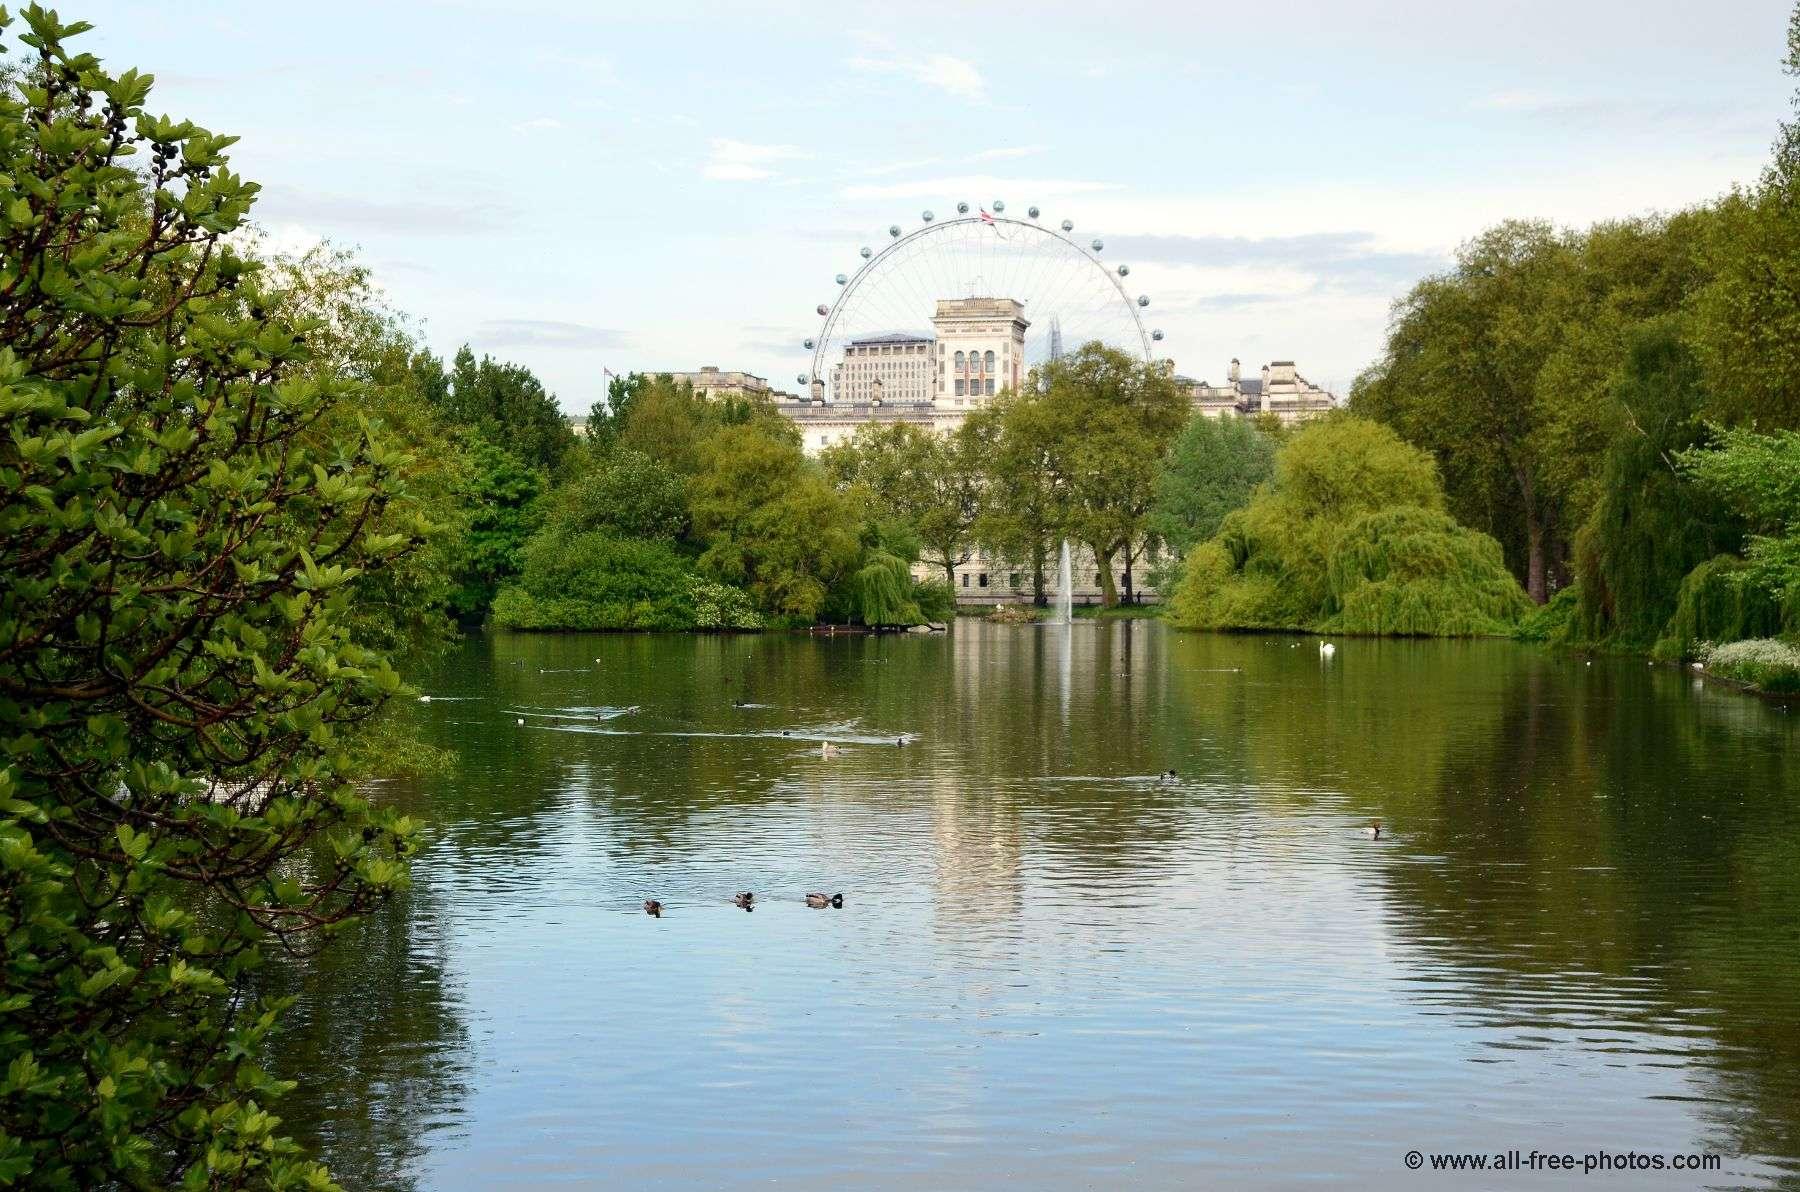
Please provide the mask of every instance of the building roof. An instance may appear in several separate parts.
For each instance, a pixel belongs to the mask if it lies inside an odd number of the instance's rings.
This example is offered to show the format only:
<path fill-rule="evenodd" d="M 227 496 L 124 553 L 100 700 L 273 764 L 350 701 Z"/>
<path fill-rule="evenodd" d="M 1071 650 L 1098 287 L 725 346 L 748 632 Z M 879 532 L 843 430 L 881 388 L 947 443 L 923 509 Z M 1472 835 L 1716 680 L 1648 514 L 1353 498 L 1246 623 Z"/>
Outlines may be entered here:
<path fill-rule="evenodd" d="M 1238 384 L 1241 392 L 1247 396 L 1261 396 L 1263 383 L 1259 377 L 1255 379 L 1241 379 Z"/>
<path fill-rule="evenodd" d="M 873 344 L 925 343 L 933 341 L 935 337 L 928 334 L 901 332 L 894 332 L 879 335 L 860 337 L 849 340 L 848 343 L 860 345 Z"/>

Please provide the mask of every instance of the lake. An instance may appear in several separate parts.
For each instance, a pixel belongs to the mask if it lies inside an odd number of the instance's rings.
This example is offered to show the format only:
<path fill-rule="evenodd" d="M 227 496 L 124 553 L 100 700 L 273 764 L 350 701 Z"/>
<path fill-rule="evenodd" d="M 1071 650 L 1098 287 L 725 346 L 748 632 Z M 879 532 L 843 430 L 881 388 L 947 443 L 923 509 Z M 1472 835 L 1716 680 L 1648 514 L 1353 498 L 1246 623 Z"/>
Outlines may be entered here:
<path fill-rule="evenodd" d="M 1017 628 L 966 621 L 935 636 L 494 636 L 469 639 L 420 683 L 419 724 L 460 758 L 453 776 L 377 789 L 431 824 L 410 893 L 290 976 L 299 1001 L 275 1066 L 303 1083 L 279 1110 L 349 1188 L 1184 1188 L 1588 1186 L 1597 1175 L 1411 1173 L 1406 1151 L 1720 1155 L 1717 1171 L 1612 1173 L 1615 1187 L 1778 1187 L 1800 1179 L 1800 714 L 1634 659 L 1575 659 L 1508 642 L 1339 641 L 1328 659 L 1310 638 L 1180 634 L 1149 620 Z M 844 892 L 843 909 L 808 909 L 806 891 Z M 737 890 L 757 892 L 752 914 L 730 905 Z"/>

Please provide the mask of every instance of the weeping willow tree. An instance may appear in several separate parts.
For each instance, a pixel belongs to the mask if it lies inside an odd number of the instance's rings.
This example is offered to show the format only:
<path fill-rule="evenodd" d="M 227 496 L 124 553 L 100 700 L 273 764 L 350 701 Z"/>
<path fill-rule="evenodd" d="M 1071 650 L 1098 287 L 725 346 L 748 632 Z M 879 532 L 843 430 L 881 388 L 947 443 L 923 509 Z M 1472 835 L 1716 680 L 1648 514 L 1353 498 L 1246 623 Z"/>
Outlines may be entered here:
<path fill-rule="evenodd" d="M 1741 556 L 1724 554 L 1701 563 L 1684 577 L 1677 592 L 1673 612 L 1654 647 L 1655 656 L 1669 660 L 1693 657 L 1700 643 L 1737 641 L 1800 632 L 1800 592 L 1791 591 L 1780 597 L 1749 581 L 1752 565 Z"/>
<path fill-rule="evenodd" d="M 1577 611 L 1567 631 L 1581 640 L 1632 650 L 1647 650 L 1662 636 L 1675 610 L 1685 575 L 1710 558 L 1736 549 L 1743 537 L 1742 523 L 1677 467 L 1679 453 L 1699 443 L 1705 432 L 1700 420 L 1705 406 L 1701 369 L 1672 320 L 1658 320 L 1635 335 L 1615 397 L 1629 424 L 1613 441 L 1602 470 L 1601 495 L 1575 540 L 1574 567 L 1578 587 Z"/>
<path fill-rule="evenodd" d="M 1417 636 L 1463 636 L 1503 634 L 1535 607 L 1508 571 L 1498 541 L 1462 526 L 1443 511 L 1401 506 L 1357 519 L 1338 542 L 1329 562 L 1330 604 L 1336 608 L 1323 627 L 1338 633 Z"/>
<path fill-rule="evenodd" d="M 1491 538 L 1460 525 L 1444 511 L 1444 496 L 1432 458 L 1378 423 L 1342 416 L 1308 426 L 1279 451 L 1274 480 L 1261 489 L 1246 508 L 1227 517 L 1216 535 L 1190 552 L 1171 602 L 1170 621 L 1184 629 L 1293 629 L 1350 633 L 1444 636 L 1504 633 L 1531 605 L 1506 568 L 1500 546 Z"/>

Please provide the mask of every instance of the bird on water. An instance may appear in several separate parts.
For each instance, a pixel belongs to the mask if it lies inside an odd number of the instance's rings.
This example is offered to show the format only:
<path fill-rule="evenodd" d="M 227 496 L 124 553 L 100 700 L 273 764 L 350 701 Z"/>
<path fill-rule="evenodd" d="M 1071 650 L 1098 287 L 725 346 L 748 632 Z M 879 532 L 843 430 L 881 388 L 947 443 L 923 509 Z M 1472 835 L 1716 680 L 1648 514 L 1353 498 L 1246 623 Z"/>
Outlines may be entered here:
<path fill-rule="evenodd" d="M 743 892 L 734 895 L 732 900 L 733 904 L 747 911 L 754 910 L 754 892 Z"/>
<path fill-rule="evenodd" d="M 842 908 L 844 896 L 840 893 L 829 895 L 817 892 L 805 894 L 805 901 L 807 906 L 816 909 L 823 909 L 829 907 Z"/>
<path fill-rule="evenodd" d="M 662 903 L 658 900 L 654 899 L 646 899 L 643 905 L 645 912 L 653 917 L 660 918 L 662 913 L 663 907 Z"/>

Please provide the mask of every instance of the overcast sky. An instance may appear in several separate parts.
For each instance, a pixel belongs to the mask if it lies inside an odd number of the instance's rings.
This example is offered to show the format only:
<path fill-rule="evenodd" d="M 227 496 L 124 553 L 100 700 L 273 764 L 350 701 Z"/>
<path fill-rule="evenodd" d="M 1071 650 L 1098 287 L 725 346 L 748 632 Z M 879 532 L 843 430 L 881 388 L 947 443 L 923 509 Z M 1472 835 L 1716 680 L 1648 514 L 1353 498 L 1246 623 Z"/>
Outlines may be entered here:
<path fill-rule="evenodd" d="M 1575 223 L 1690 205 L 1757 177 L 1792 88 L 1781 72 L 1787 0 L 1571 0 L 1180 3 L 835 4 L 494 2 L 269 4 L 63 0 L 61 13 L 97 24 L 81 41 L 119 70 L 131 64 L 158 76 L 151 108 L 242 136 L 233 165 L 265 187 L 256 215 L 279 244 L 299 247 L 321 238 L 359 247 L 392 298 L 445 354 L 461 344 L 530 365 L 575 413 L 602 393 L 601 371 L 739 366 L 791 388 L 833 278 L 891 223 L 998 197 L 1107 237 L 1109 256 L 1130 262 L 1181 372 L 1218 380 L 1228 359 L 1296 358 L 1303 373 L 1341 388 L 1377 354 L 1391 301 L 1488 223 L 1518 215 Z"/>

